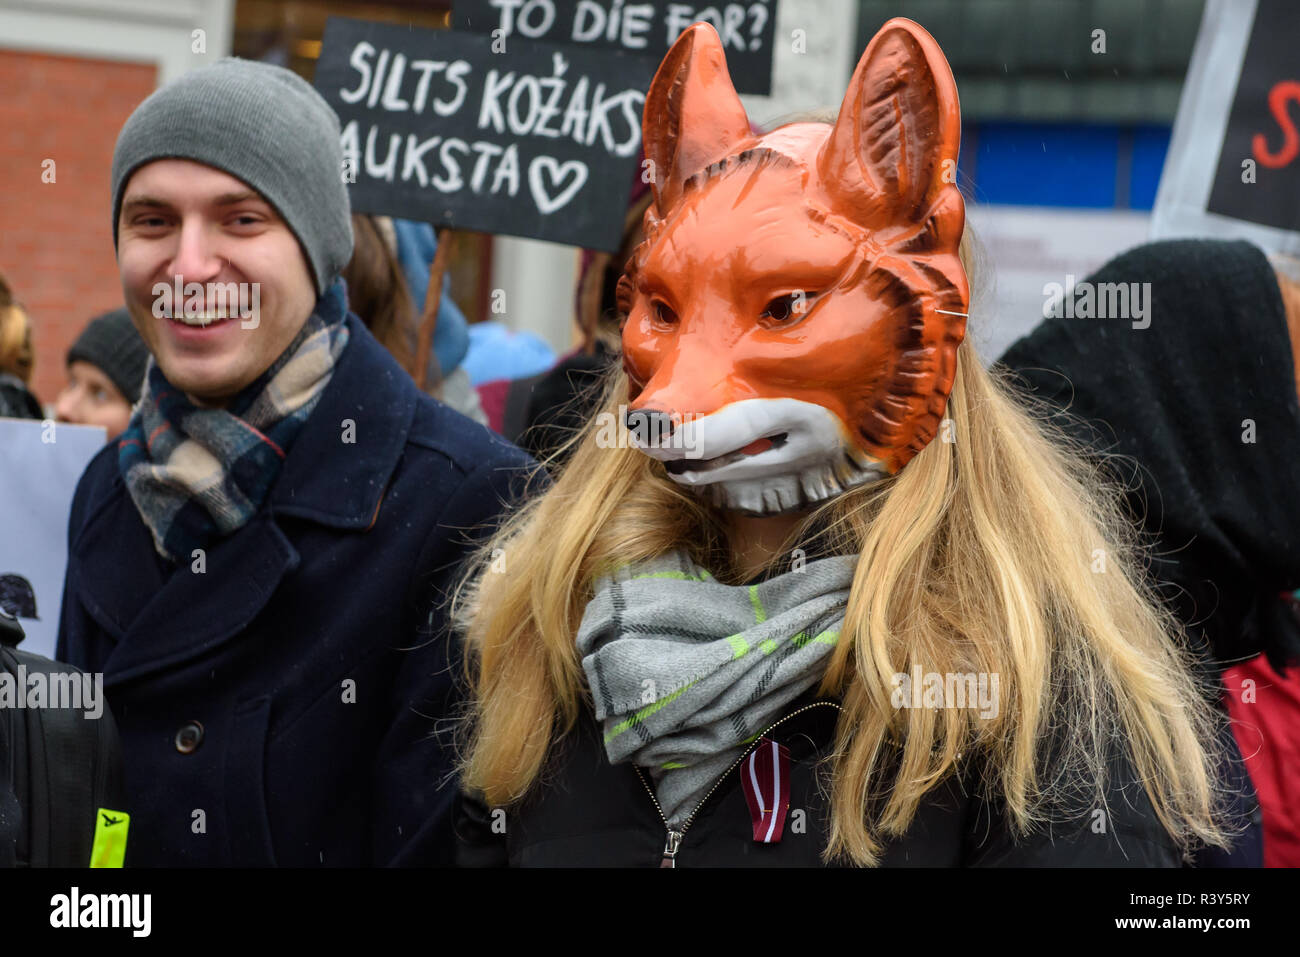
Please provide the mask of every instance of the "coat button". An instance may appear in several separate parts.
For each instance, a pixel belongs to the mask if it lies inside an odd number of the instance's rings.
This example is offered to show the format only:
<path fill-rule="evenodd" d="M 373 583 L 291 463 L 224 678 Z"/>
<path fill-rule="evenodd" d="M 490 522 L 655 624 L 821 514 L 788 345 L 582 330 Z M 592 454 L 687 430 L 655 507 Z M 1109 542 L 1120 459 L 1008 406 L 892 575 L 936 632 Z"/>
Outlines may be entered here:
<path fill-rule="evenodd" d="M 176 733 L 174 743 L 177 751 L 183 754 L 193 753 L 202 743 L 204 736 L 204 729 L 202 724 L 196 721 L 191 721 L 180 727 Z"/>

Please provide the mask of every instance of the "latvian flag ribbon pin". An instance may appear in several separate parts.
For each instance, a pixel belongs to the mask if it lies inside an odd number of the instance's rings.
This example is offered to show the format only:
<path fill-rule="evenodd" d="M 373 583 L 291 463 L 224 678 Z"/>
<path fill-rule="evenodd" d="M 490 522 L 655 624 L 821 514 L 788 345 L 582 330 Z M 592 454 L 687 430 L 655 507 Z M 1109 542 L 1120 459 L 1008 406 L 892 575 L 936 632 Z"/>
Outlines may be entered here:
<path fill-rule="evenodd" d="M 760 740 L 740 768 L 744 793 L 751 817 L 754 841 L 762 843 L 780 842 L 789 806 L 789 778 L 790 762 L 788 748 L 764 738 Z"/>

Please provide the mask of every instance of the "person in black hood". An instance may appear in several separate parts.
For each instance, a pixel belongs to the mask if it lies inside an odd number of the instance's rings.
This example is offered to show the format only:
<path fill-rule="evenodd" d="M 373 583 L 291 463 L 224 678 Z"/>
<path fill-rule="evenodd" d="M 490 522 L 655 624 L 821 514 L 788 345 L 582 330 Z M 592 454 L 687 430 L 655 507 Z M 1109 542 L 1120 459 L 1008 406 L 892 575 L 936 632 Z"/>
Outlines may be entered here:
<path fill-rule="evenodd" d="M 1300 657 L 1300 619 L 1293 594 L 1300 581 L 1300 405 L 1293 345 L 1300 323 L 1290 322 L 1282 292 L 1289 287 L 1257 247 L 1242 241 L 1180 240 L 1146 244 L 1117 257 L 1066 295 L 1095 295 L 1095 303 L 1123 301 L 1142 305 L 1123 316 L 1078 319 L 1080 309 L 1062 309 L 1008 349 L 999 361 L 1025 381 L 1033 395 L 1066 414 L 1055 416 L 1071 435 L 1104 456 L 1128 490 L 1128 506 L 1153 545 L 1150 574 L 1181 622 L 1209 680 L 1217 687 L 1224 667 L 1263 654 L 1279 673 Z M 1259 827 L 1254 826 L 1229 861 L 1252 864 L 1259 858 Z M 1242 773 L 1240 813 L 1250 813 L 1255 800 Z"/>
<path fill-rule="evenodd" d="M 1077 438 L 1108 455 L 1131 491 L 1132 511 L 1158 543 L 1150 568 L 1208 663 L 1217 668 L 1264 653 L 1276 669 L 1300 655 L 1300 635 L 1289 607 L 1277 597 L 1300 586 L 1300 404 L 1286 314 L 1276 273 L 1260 249 L 1243 241 L 1181 240 L 1146 244 L 1117 257 L 1084 282 L 1095 290 L 1106 284 L 1148 284 L 1145 320 L 1050 318 L 1009 348 L 999 361 L 1026 382 L 1036 396 L 1070 413 L 1063 425 Z"/>

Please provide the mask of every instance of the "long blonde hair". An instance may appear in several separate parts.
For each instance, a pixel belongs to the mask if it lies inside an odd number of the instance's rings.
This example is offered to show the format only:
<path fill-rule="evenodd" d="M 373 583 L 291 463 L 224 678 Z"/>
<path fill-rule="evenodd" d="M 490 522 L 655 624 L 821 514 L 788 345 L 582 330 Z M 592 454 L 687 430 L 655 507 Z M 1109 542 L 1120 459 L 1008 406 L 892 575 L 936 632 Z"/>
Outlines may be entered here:
<path fill-rule="evenodd" d="M 1044 820 L 1067 791 L 1103 807 L 1108 759 L 1121 739 L 1162 824 L 1187 854 L 1199 842 L 1225 847 L 1216 713 L 1195 678 L 1175 621 L 1156 601 L 1142 573 L 1143 553 L 1102 470 L 1029 414 L 998 376 L 984 369 L 968 340 L 961 347 L 944 432 L 890 480 L 843 494 L 818 509 L 791 539 L 815 527 L 829 530 L 836 552 L 859 554 L 842 632 L 819 691 L 843 703 L 830 765 L 830 826 L 825 858 L 875 865 L 886 839 L 906 832 L 924 796 L 978 752 L 985 760 L 983 784 L 989 797 L 1001 799 L 1018 834 Z M 472 693 L 461 769 L 464 785 L 495 807 L 515 804 L 539 784 L 552 743 L 575 725 L 588 694 L 574 640 L 595 576 L 612 567 L 682 548 L 724 580 L 731 574 L 722 516 L 668 479 L 661 463 L 632 448 L 601 448 L 599 414 L 575 437 L 573 453 L 551 490 L 522 507 L 484 547 L 456 597 L 467 643 L 466 672 Z M 926 672 L 998 675 L 1001 705 L 987 721 L 959 708 L 894 708 L 892 678 L 916 665 Z M 599 408 L 612 416 L 627 399 L 627 379 L 615 369 Z"/>

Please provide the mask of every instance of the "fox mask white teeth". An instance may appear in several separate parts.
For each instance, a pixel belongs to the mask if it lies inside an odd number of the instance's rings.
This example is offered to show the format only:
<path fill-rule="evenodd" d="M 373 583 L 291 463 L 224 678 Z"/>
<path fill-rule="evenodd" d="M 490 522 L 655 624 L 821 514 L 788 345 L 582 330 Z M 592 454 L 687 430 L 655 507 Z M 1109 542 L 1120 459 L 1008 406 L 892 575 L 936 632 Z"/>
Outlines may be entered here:
<path fill-rule="evenodd" d="M 653 444 L 645 442 L 640 432 L 629 422 L 632 445 L 664 463 L 672 480 L 699 489 L 716 506 L 752 514 L 773 514 L 801 508 L 886 476 L 884 468 L 851 442 L 839 419 L 824 406 L 791 398 L 743 400 L 728 404 L 714 414 L 686 421 Z"/>

